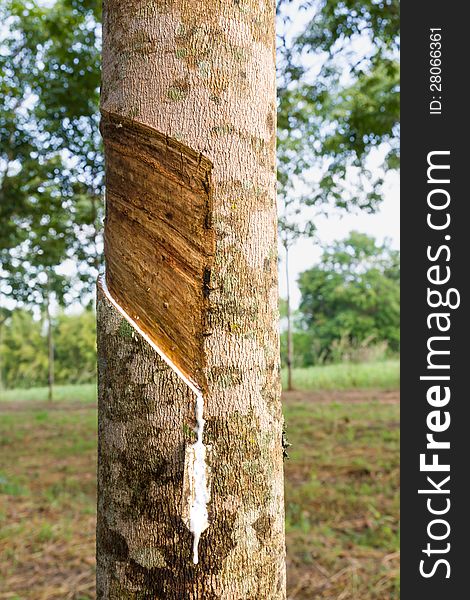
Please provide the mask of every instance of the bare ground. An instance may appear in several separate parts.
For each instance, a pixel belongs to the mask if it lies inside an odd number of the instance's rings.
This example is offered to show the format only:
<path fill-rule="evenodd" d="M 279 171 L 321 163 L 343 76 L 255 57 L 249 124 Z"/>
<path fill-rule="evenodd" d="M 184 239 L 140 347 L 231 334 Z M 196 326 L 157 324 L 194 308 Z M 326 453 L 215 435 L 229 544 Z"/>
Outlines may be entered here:
<path fill-rule="evenodd" d="M 387 462 L 399 450 L 381 439 L 386 431 L 398 429 L 398 392 L 394 390 L 346 390 L 314 392 L 295 391 L 284 394 L 289 435 L 297 454 L 286 465 L 288 600 L 398 600 L 397 582 L 399 557 L 394 536 L 397 525 L 396 500 L 398 481 L 396 465 L 389 468 Z M 23 402 L 1 402 L 0 409 L 0 581 L 0 600 L 92 600 L 95 596 L 94 586 L 95 482 L 96 444 L 95 405 L 76 402 L 45 403 Z M 353 413 L 354 406 L 367 405 L 367 418 Z M 374 407 L 387 413 L 380 419 L 373 418 Z M 303 408 L 305 415 L 288 414 L 297 407 Z M 384 447 L 377 463 L 377 451 Z M 316 478 L 311 479 L 314 465 Z"/>

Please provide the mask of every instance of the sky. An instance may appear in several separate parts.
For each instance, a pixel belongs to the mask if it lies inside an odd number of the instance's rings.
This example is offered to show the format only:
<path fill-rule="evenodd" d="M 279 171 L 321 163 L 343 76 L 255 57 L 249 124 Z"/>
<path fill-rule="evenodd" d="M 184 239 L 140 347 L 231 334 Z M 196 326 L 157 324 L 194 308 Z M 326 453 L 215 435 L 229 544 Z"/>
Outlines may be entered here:
<path fill-rule="evenodd" d="M 383 200 L 379 211 L 372 215 L 364 213 L 348 214 L 341 218 L 335 213 L 328 218 L 320 216 L 315 221 L 319 238 L 319 243 L 309 239 L 300 239 L 289 252 L 289 261 L 291 298 L 293 308 L 297 308 L 300 301 L 300 293 L 296 282 L 300 273 L 316 264 L 322 254 L 322 246 L 347 237 L 350 231 L 354 230 L 371 235 L 381 242 L 388 238 L 393 249 L 400 249 L 400 204 L 399 173 L 390 171 L 385 176 L 385 181 L 383 191 Z M 279 288 L 280 296 L 286 298 L 285 262 L 282 249 L 280 251 Z"/>

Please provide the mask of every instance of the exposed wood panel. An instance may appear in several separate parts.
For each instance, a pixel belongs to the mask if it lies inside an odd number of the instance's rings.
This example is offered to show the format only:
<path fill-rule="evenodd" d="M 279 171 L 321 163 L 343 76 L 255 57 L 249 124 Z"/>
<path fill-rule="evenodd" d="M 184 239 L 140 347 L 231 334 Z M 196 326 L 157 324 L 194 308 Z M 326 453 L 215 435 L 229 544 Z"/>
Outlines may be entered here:
<path fill-rule="evenodd" d="M 206 332 L 207 293 L 214 251 L 215 238 L 211 226 L 211 194 L 210 185 L 211 161 L 176 140 L 170 139 L 151 128 L 116 115 L 102 113 L 101 129 L 105 145 L 106 171 L 106 217 L 105 232 L 106 282 L 112 296 L 151 339 L 202 391 L 205 387 L 203 372 L 203 338 Z"/>

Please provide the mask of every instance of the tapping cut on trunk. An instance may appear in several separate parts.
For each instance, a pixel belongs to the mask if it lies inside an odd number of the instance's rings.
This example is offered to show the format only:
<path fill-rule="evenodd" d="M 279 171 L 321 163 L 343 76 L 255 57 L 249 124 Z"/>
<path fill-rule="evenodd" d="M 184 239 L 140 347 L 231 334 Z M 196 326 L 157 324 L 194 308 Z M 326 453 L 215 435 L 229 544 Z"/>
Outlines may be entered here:
<path fill-rule="evenodd" d="M 210 335 L 207 321 L 208 291 L 215 248 L 215 238 L 211 223 L 211 162 L 201 154 L 152 128 L 126 118 L 102 111 L 101 130 L 104 141 L 106 165 L 106 220 L 105 233 L 106 283 L 110 294 L 127 314 L 200 392 L 205 390 L 203 336 Z"/>

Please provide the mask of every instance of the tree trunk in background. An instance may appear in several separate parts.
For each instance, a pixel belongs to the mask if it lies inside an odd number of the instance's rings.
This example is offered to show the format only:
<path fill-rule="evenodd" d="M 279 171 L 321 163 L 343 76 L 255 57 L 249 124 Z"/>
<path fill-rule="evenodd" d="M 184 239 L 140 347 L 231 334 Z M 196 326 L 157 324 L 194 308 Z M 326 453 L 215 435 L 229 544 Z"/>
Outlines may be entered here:
<path fill-rule="evenodd" d="M 52 323 L 52 319 L 50 311 L 50 298 L 49 293 L 46 298 L 46 314 L 47 330 L 48 352 L 48 401 L 51 402 L 53 401 L 54 375 L 54 351 L 53 338 Z"/>
<path fill-rule="evenodd" d="M 3 375 L 2 353 L 3 332 L 3 329 L 6 318 L 5 320 L 0 318 L 0 391 L 4 390 Z"/>
<path fill-rule="evenodd" d="M 200 539 L 198 565 L 192 563 L 192 535 L 185 524 L 185 452 L 195 440 L 195 396 L 179 377 L 131 327 L 98 286 L 99 453 L 98 470 L 97 599 L 208 600 L 285 600 L 285 560 L 282 440 L 279 367 L 275 142 L 276 103 L 275 90 L 275 1 L 247 0 L 236 2 L 221 0 L 105 0 L 103 20 L 103 74 L 101 103 L 103 111 L 145 124 L 201 153 L 212 162 L 211 187 L 216 248 L 207 292 L 210 330 L 202 345 L 205 356 L 204 433 L 210 476 L 209 526 Z"/>
<path fill-rule="evenodd" d="M 288 381 L 287 389 L 290 391 L 294 390 L 293 383 L 293 344 L 291 310 L 290 290 L 289 271 L 289 261 L 288 246 L 286 243 L 285 248 L 285 253 L 286 267 L 285 265 L 286 278 L 287 308 L 287 359 Z"/>

